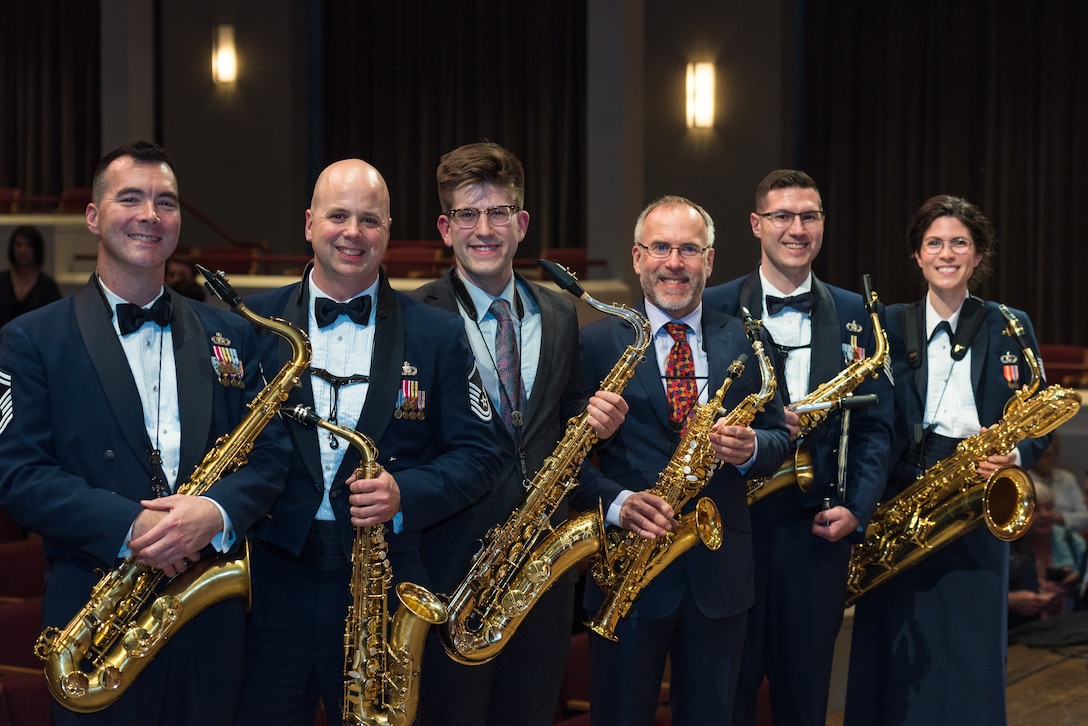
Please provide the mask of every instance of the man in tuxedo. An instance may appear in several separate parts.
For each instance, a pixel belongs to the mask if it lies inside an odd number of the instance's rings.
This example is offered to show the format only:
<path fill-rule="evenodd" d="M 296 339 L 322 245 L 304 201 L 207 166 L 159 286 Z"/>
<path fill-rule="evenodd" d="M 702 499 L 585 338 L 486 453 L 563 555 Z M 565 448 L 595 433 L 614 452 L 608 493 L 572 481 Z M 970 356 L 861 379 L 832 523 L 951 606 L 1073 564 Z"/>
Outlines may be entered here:
<path fill-rule="evenodd" d="M 675 723 L 709 723 L 729 720 L 748 612 L 753 600 L 750 520 L 746 500 L 746 478 L 770 474 L 787 454 L 788 436 L 780 400 L 776 393 L 748 426 L 716 424 L 708 435 L 719 466 L 699 495 L 712 498 L 723 519 L 721 546 L 714 552 L 699 543 L 663 569 L 635 601 L 629 615 L 616 627 L 617 642 L 591 636 L 592 678 L 591 713 L 594 724 L 653 724 L 666 656 L 671 664 L 670 703 Z M 667 501 L 649 491 L 670 460 L 695 404 L 704 404 L 725 379 L 728 365 L 744 353 L 749 359 L 741 376 L 731 383 L 721 407 L 732 412 L 747 396 L 763 391 L 764 384 L 742 321 L 703 304 L 703 289 L 713 267 L 714 222 L 702 207 L 682 197 L 668 196 L 652 202 L 636 222 L 632 258 L 645 296 L 638 307 L 645 311 L 653 331 L 653 354 L 636 370 L 623 395 L 630 407 L 625 423 L 599 453 L 600 467 L 583 466 L 583 488 L 602 502 L 608 521 L 646 538 L 662 537 L 677 527 L 677 513 Z M 620 320 L 607 319 L 583 328 L 581 339 L 583 368 L 588 379 L 601 378 L 631 341 L 631 328 Z M 586 606 L 594 614 L 604 598 L 596 585 L 587 585 Z M 696 498 L 682 512 L 691 518 Z"/>
<path fill-rule="evenodd" d="M 351 599 L 351 552 L 357 528 L 388 522 L 389 558 L 395 579 L 433 587 L 420 546 L 422 533 L 458 514 L 490 492 L 498 466 L 491 417 L 460 317 L 417 302 L 393 290 L 380 266 L 389 241 L 391 220 L 388 189 L 378 170 L 360 159 L 348 159 L 331 164 L 318 176 L 304 231 L 315 255 L 299 282 L 255 296 L 249 306 L 258 313 L 282 317 L 308 332 L 313 349 L 311 367 L 285 405 L 302 404 L 338 427 L 357 430 L 375 441 L 383 470 L 377 477 L 360 479 L 353 474 L 362 457 L 347 441 L 327 430 L 286 423 L 294 447 L 286 489 L 256 533 L 253 560 L 254 604 L 247 633 L 247 667 L 239 723 L 312 724 L 319 699 L 330 723 L 340 723 L 343 692 L 345 619 Z M 266 370 L 284 357 L 283 346 L 270 338 L 262 355 Z M 390 615 L 397 610 L 396 596 L 387 592 Z"/>
<path fill-rule="evenodd" d="M 524 170 L 515 154 L 495 143 L 484 142 L 459 147 L 443 156 L 436 173 L 442 213 L 437 224 L 445 244 L 454 251 L 454 267 L 447 275 L 412 292 L 414 298 L 461 315 L 491 402 L 503 423 L 496 428 L 505 467 L 488 496 L 469 510 L 424 534 L 424 553 L 443 553 L 450 566 L 443 571 L 427 562 L 442 592 L 453 592 L 470 565 L 470 559 L 489 527 L 505 522 L 526 495 L 525 487 L 564 434 L 566 422 L 586 408 L 588 396 L 578 357 L 576 312 L 569 298 L 529 282 L 513 271 L 513 259 L 530 223 L 524 204 Z M 565 573 L 533 606 L 499 656 L 485 665 L 463 666 L 446 656 L 436 634 L 430 639 L 423 674 L 421 723 L 448 726 L 475 724 L 545 726 L 552 723 L 565 666 L 573 609 L 576 572 Z M 621 423 L 627 407 L 618 393 L 601 390 L 588 399 L 589 422 L 600 439 L 607 439 Z M 566 503 L 556 508 L 553 525 L 566 519 Z M 504 323 L 514 335 L 504 350 Z M 512 362 L 513 376 L 506 376 L 506 361 Z"/>
<path fill-rule="evenodd" d="M 247 414 L 246 404 L 260 389 L 255 328 L 234 314 L 171 294 L 163 285 L 165 264 L 178 242 L 181 223 L 178 184 L 167 153 L 155 144 L 137 141 L 104 156 L 94 176 L 92 200 L 86 210 L 86 225 L 98 241 L 96 272 L 78 293 L 18 318 L 0 333 L 0 502 L 20 524 L 43 535 L 49 570 L 43 618 L 46 626 L 63 629 L 86 602 L 102 574 L 128 555 L 169 577 L 204 567 L 217 552 L 237 551 L 249 528 L 266 512 L 283 487 L 289 444 L 275 419 L 256 440 L 245 467 L 211 482 L 201 497 L 173 494 L 221 438 L 230 433 Z M 56 704 L 53 718 L 58 724 L 112 723 L 203 724 L 229 721 L 236 706 L 242 675 L 244 603 L 236 599 L 213 603 L 184 626 L 139 675 L 123 674 L 125 688 L 116 701 L 98 713 L 78 714 Z"/>
<path fill-rule="evenodd" d="M 853 541 L 858 541 L 884 487 L 890 442 L 893 399 L 891 380 L 882 366 L 854 389 L 857 394 L 876 394 L 876 404 L 833 413 L 798 443 L 799 416 L 788 406 L 785 413 L 794 446 L 801 442 L 811 457 L 813 482 L 805 492 L 794 484 L 771 494 L 752 506 L 756 592 L 755 606 L 750 614 L 733 722 L 735 726 L 755 724 L 759 688 L 767 678 L 775 723 L 821 725 L 825 723 L 835 641 L 842 621 L 846 594 L 846 573 Z M 760 265 L 751 274 L 705 291 L 704 304 L 735 316 L 743 305 L 761 318 L 770 337 L 785 401 L 795 404 L 850 365 L 863 362 L 877 347 L 871 316 L 859 294 L 825 284 L 812 273 L 812 264 L 822 247 L 824 218 L 822 199 L 814 181 L 802 171 L 776 169 L 759 183 L 749 224 L 761 247 Z"/>

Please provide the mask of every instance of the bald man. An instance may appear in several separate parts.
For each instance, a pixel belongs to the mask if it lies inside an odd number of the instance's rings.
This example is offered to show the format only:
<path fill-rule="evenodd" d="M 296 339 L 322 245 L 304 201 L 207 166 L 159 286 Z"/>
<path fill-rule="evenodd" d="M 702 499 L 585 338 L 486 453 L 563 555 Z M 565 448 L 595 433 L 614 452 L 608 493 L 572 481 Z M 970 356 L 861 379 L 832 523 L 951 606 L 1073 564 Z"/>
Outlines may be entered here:
<path fill-rule="evenodd" d="M 373 480 L 353 477 L 361 455 L 345 438 L 288 421 L 294 449 L 285 491 L 255 534 L 252 560 L 253 604 L 247 634 L 247 669 L 238 724 L 312 724 L 320 699 L 329 724 L 341 723 L 344 674 L 345 615 L 352 598 L 350 556 L 356 528 L 389 522 L 390 559 L 396 579 L 427 585 L 421 548 L 425 532 L 463 511 L 487 494 L 499 468 L 493 421 L 460 317 L 415 301 L 391 288 L 380 266 L 391 234 L 389 191 L 379 171 L 362 160 L 350 159 L 331 164 L 319 175 L 305 219 L 305 234 L 315 256 L 298 283 L 255 296 L 247 304 L 260 314 L 283 317 L 308 332 L 313 349 L 311 365 L 284 407 L 302 404 L 341 427 L 360 431 L 376 442 L 383 471 Z M 290 352 L 270 335 L 261 357 L 266 376 L 279 370 Z M 396 609 L 396 597 L 389 597 L 390 616 Z"/>

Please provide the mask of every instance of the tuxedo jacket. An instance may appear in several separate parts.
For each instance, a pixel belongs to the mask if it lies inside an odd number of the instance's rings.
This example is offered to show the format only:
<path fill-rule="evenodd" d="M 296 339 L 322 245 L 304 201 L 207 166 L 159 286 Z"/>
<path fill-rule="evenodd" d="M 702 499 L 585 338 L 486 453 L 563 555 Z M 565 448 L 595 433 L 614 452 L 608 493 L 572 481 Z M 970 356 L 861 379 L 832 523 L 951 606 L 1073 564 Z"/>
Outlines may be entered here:
<path fill-rule="evenodd" d="M 376 327 L 368 392 L 356 429 L 376 442 L 380 464 L 394 476 L 401 492 L 402 531 L 395 535 L 388 531 L 394 576 L 432 588 L 432 579 L 419 558 L 423 533 L 465 510 L 489 492 L 499 465 L 494 436 L 494 415 L 479 379 L 461 318 L 421 303 L 391 289 L 383 271 L 375 303 Z M 293 445 L 286 488 L 254 536 L 296 556 L 300 554 L 324 493 L 317 431 L 289 420 L 285 425 Z M 308 330 L 308 267 L 301 282 L 253 296 L 248 305 L 259 314 L 280 316 L 304 330 Z M 350 521 L 347 480 L 360 462 L 360 453 L 348 446 L 329 493 L 347 564 L 356 532 Z M 285 344 L 267 335 L 262 355 L 265 370 L 278 369 L 287 354 Z M 306 371 L 284 406 L 314 405 L 311 373 Z M 423 417 L 405 415 L 402 391 L 416 389 L 424 396 Z M 443 552 L 435 552 L 436 559 L 445 560 Z"/>
<path fill-rule="evenodd" d="M 709 496 L 715 502 L 723 520 L 723 545 L 715 552 L 699 544 L 670 564 L 644 589 L 631 610 L 630 617 L 661 617 L 676 611 L 688 586 L 702 614 L 714 619 L 739 614 L 752 606 L 753 598 L 751 525 L 746 498 L 746 478 L 771 474 L 785 457 L 790 443 L 778 392 L 751 424 L 757 435 L 757 458 L 744 476 L 731 464 L 721 464 L 699 496 L 693 498 L 685 511 L 691 511 L 700 496 Z M 599 500 L 606 509 L 622 490 L 640 491 L 652 488 L 680 442 L 669 421 L 667 400 L 658 365 L 651 348 L 646 360 L 637 367 L 623 394 L 630 407 L 624 424 L 599 452 L 599 467 L 587 462 L 582 471 L 583 495 Z M 711 397 L 726 378 L 728 366 L 743 353 L 749 357 L 742 375 L 730 385 L 722 405 L 729 412 L 746 397 L 761 390 L 760 372 L 741 320 L 703 305 L 702 325 L 709 367 L 708 389 Z M 609 318 L 582 328 L 581 349 L 584 373 L 587 380 L 601 380 L 635 338 L 628 321 Z M 596 612 L 604 597 L 595 584 L 587 583 L 585 602 L 590 613 Z M 644 312 L 643 301 L 636 307 Z"/>
<path fill-rule="evenodd" d="M 45 554 L 54 568 L 46 591 L 45 624 L 65 623 L 86 601 L 100 569 L 113 567 L 132 523 L 142 509 L 139 500 L 154 498 L 148 439 L 138 390 L 112 322 L 112 313 L 94 280 L 74 295 L 20 317 L 0 332 L 0 501 L 22 525 L 43 535 Z M 176 369 L 182 436 L 178 486 L 186 481 L 219 437 L 230 433 L 249 412 L 244 403 L 260 390 L 255 328 L 237 315 L 173 294 L 171 327 Z M 259 437 L 246 465 L 212 484 L 206 494 L 225 508 L 239 540 L 267 510 L 282 489 L 289 448 L 280 424 L 273 420 Z M 217 346 L 234 349 L 242 365 L 247 388 L 222 387 L 214 368 Z"/>
<path fill-rule="evenodd" d="M 527 290 L 539 308 L 541 328 L 540 352 L 534 386 L 525 410 L 521 439 L 525 457 L 525 475 L 531 480 L 546 457 L 552 454 L 558 441 L 563 437 L 568 419 L 579 414 L 586 405 L 587 395 L 578 354 L 578 323 L 573 303 L 562 295 L 526 281 L 518 274 L 518 290 Z M 495 417 L 495 437 L 501 453 L 501 469 L 491 490 L 460 518 L 439 525 L 427 534 L 427 542 L 459 550 L 457 557 L 464 564 L 450 572 L 441 587 L 450 588 L 458 583 L 468 568 L 471 555 L 478 549 L 484 533 L 492 526 L 503 523 L 526 496 L 518 461 L 517 445 L 510 431 Z M 409 293 L 411 297 L 424 303 L 456 314 L 463 321 L 458 308 L 455 283 L 452 277 L 456 272 L 452 269 L 448 274 Z M 566 519 L 567 505 L 565 500 L 556 511 L 553 522 L 558 523 Z"/>
<path fill-rule="evenodd" d="M 894 406 L 894 392 L 889 374 L 890 366 L 886 366 L 875 378 L 869 377 L 855 389 L 855 395 L 876 394 L 878 403 L 850 411 L 844 498 L 842 502 L 865 526 L 883 491 L 887 475 Z M 851 362 L 854 349 L 860 349 L 858 355 L 870 356 L 877 347 L 872 321 L 861 295 L 824 283 L 812 275 L 810 392 L 838 375 Z M 796 487 L 780 492 L 755 506 L 760 509 L 774 509 L 776 500 L 799 503 L 801 511 L 808 512 L 819 508 L 824 497 L 834 496 L 838 481 L 839 453 L 842 436 L 843 414 L 841 410 L 830 415 L 803 440 L 812 457 L 814 482 L 806 494 Z M 735 316 L 743 305 L 756 317 L 763 313 L 763 293 L 758 270 L 748 275 L 704 291 L 704 305 Z M 785 362 L 772 344 L 770 348 L 781 381 Z M 803 392 L 790 392 L 790 402 L 797 403 Z M 882 307 L 877 310 L 883 326 L 884 314 Z"/>
<path fill-rule="evenodd" d="M 996 303 L 969 296 L 963 305 L 952 344 L 969 346 L 971 354 L 971 383 L 980 424 L 985 427 L 991 426 L 1003 418 L 1004 406 L 1014 393 L 1031 379 L 1031 373 L 1023 352 L 1014 339 L 1006 334 L 1006 320 Z M 896 477 L 909 482 L 922 472 L 913 461 L 903 461 L 904 452 L 922 436 L 921 423 L 924 418 L 928 380 L 928 362 L 925 321 L 925 298 L 913 303 L 889 306 L 887 313 L 895 387 L 896 407 L 894 445 L 891 459 Z M 1050 442 L 1051 435 L 1018 443 L 1022 467 L 1028 470 Z M 1038 344 L 1031 321 L 1023 311 L 1009 308 L 1024 327 L 1025 340 L 1039 359 Z"/>

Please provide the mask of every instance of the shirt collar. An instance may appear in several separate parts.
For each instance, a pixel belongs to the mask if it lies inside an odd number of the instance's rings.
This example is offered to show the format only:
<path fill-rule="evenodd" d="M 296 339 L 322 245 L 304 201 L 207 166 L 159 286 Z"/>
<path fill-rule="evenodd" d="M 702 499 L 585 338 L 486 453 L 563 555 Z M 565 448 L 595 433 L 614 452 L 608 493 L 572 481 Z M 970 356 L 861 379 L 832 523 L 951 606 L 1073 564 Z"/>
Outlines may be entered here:
<path fill-rule="evenodd" d="M 663 311 L 656 307 L 653 303 L 646 299 L 645 304 L 648 319 L 655 335 L 660 331 L 663 326 L 670 322 L 674 321 L 684 323 L 697 335 L 701 335 L 701 328 L 702 306 L 701 302 L 692 312 L 682 318 L 678 319 Z"/>
<path fill-rule="evenodd" d="M 515 320 L 519 319 L 518 308 L 515 302 L 515 279 L 513 274 L 501 294 L 497 298 L 486 292 L 461 275 L 459 270 L 455 273 L 464 285 L 475 307 L 476 320 L 481 320 L 484 316 L 489 314 L 490 304 L 499 299 L 506 300 L 512 315 Z"/>
<path fill-rule="evenodd" d="M 925 318 L 926 336 L 927 341 L 932 336 L 935 329 L 943 319 L 940 316 L 933 306 L 931 302 L 928 292 L 926 298 L 926 314 Z M 958 322 L 962 309 L 962 301 L 960 305 L 956 310 L 948 319 L 949 326 L 953 334 L 957 328 Z"/>
<path fill-rule="evenodd" d="M 803 282 L 797 288 L 792 291 L 787 293 L 779 289 L 769 281 L 765 276 L 761 265 L 760 264 L 759 273 L 764 299 L 768 295 L 772 295 L 776 297 L 783 298 L 790 296 L 795 296 L 807 292 L 811 292 L 812 280 L 812 276 L 811 271 Z M 764 302 L 764 308 L 766 307 Z"/>

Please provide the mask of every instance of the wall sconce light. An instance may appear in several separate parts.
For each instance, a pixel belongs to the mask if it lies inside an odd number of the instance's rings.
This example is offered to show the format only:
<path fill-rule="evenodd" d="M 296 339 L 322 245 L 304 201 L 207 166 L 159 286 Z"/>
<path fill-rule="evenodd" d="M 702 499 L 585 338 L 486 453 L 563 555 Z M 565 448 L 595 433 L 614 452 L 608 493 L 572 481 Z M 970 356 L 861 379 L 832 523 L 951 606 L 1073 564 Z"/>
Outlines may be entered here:
<path fill-rule="evenodd" d="M 687 64 L 687 127 L 708 128 L 713 126 L 715 109 L 715 65 L 711 62 L 701 62 Z"/>
<path fill-rule="evenodd" d="M 233 25 L 220 25 L 215 28 L 213 37 L 212 72 L 213 81 L 217 84 L 235 83 L 237 75 L 237 58 L 235 50 Z"/>

